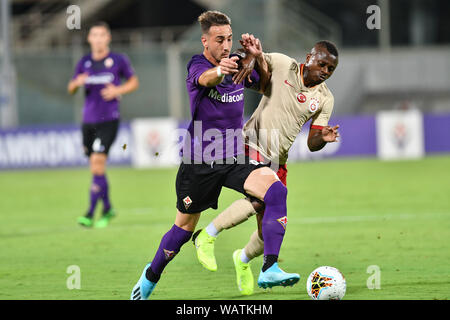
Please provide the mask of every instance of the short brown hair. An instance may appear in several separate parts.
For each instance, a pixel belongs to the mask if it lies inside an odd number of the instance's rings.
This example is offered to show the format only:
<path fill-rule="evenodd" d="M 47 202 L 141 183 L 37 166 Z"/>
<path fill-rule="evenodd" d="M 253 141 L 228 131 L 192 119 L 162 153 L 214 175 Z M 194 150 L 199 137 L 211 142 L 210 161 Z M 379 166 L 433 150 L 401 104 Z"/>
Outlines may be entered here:
<path fill-rule="evenodd" d="M 198 18 L 198 23 L 199 21 L 203 34 L 208 33 L 211 26 L 231 25 L 231 19 L 226 15 L 218 11 L 206 11 L 201 14 Z"/>

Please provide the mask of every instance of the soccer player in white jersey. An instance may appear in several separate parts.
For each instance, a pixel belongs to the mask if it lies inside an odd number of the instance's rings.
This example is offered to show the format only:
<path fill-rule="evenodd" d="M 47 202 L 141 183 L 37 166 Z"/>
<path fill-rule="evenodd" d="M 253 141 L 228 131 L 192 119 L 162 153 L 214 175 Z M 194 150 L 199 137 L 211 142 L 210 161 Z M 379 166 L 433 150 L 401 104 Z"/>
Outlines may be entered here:
<path fill-rule="evenodd" d="M 268 70 L 270 81 L 257 108 L 244 127 L 244 134 L 246 138 L 246 153 L 253 159 L 259 162 L 271 163 L 271 167 L 277 169 L 277 175 L 282 183 L 286 186 L 288 151 L 304 125 L 308 120 L 312 119 L 307 142 L 310 150 L 315 151 L 321 150 L 327 143 L 335 142 L 339 136 L 338 130 L 339 126 L 330 127 L 328 123 L 333 109 L 334 99 L 325 82 L 333 73 L 338 63 L 338 52 L 336 47 L 331 41 L 320 41 L 315 44 L 304 63 L 299 63 L 294 59 L 279 53 L 263 53 L 261 43 L 252 35 L 244 34 L 241 43 L 248 53 L 253 54 L 261 70 Z M 222 230 L 231 228 L 243 222 L 256 213 L 258 228 L 251 236 L 245 248 L 236 250 L 233 254 L 233 258 L 236 270 L 238 287 L 242 295 L 249 295 L 253 293 L 253 277 L 250 267 L 250 260 L 262 254 L 265 246 L 261 232 L 261 221 L 264 214 L 264 204 L 254 199 L 247 198 L 237 200 L 215 218 L 207 227 L 196 232 L 193 239 L 197 252 L 197 256 L 202 265 L 209 270 L 213 271 L 218 270 L 214 254 L 214 243 L 218 235 Z M 279 221 L 285 227 L 288 220 Z M 274 131 L 276 139 L 271 138 Z"/>

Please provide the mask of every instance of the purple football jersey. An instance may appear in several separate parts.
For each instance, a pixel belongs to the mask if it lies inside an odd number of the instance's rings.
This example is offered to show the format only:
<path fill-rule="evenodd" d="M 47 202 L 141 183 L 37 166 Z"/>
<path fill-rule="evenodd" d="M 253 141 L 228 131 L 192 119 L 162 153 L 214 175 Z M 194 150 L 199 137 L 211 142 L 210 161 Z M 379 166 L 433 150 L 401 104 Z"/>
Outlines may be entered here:
<path fill-rule="evenodd" d="M 246 82 L 237 85 L 233 83 L 232 75 L 226 75 L 221 83 L 214 87 L 204 87 L 198 84 L 199 77 L 207 70 L 216 66 L 207 60 L 205 56 L 201 54 L 192 57 L 187 66 L 188 73 L 186 82 L 190 103 L 190 107 L 192 119 L 188 128 L 188 135 L 185 139 L 182 153 L 185 160 L 189 159 L 193 160 L 197 163 L 204 161 L 209 162 L 213 160 L 228 159 L 243 153 L 242 129 L 243 123 L 244 99 L 244 87 L 249 87 L 259 83 L 259 76 L 254 70 L 251 76 L 252 83 Z"/>
<path fill-rule="evenodd" d="M 92 59 L 91 54 L 85 55 L 78 63 L 76 67 L 73 79 L 78 75 L 87 72 L 89 75 L 84 86 L 85 92 L 85 102 L 83 112 L 83 123 L 99 123 L 119 119 L 120 115 L 119 108 L 119 99 L 114 99 L 110 101 L 105 101 L 101 95 L 101 90 L 109 83 L 116 85 L 120 85 L 122 78 L 128 79 L 135 74 L 128 58 L 124 55 L 110 52 L 105 58 L 97 61 Z"/>

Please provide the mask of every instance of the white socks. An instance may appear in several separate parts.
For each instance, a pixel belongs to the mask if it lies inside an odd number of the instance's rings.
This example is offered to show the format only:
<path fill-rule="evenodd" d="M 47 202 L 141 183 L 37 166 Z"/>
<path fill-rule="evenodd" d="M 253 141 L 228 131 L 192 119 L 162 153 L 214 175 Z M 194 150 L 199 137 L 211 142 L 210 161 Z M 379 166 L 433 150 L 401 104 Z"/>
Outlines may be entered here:
<path fill-rule="evenodd" d="M 205 229 L 205 230 L 210 236 L 217 237 L 219 233 L 215 227 L 212 221 Z"/>
<path fill-rule="evenodd" d="M 205 228 L 206 233 L 211 236 L 213 237 L 217 237 L 219 233 L 212 222 Z M 245 254 L 245 249 L 242 249 L 241 252 L 240 258 L 243 263 L 249 263 L 251 259 L 247 257 L 246 252 Z"/>
<path fill-rule="evenodd" d="M 242 248 L 240 258 L 243 263 L 249 263 L 250 261 L 250 260 L 245 253 L 245 250 L 243 249 Z"/>

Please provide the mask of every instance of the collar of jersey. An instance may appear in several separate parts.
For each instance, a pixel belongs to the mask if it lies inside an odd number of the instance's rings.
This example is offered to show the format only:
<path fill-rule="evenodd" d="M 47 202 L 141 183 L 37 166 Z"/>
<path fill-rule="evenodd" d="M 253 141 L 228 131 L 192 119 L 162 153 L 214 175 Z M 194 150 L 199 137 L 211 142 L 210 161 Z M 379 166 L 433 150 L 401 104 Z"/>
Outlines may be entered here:
<path fill-rule="evenodd" d="M 314 88 L 319 85 L 316 85 L 312 87 L 306 87 L 304 83 L 303 75 L 303 71 L 304 65 L 303 63 L 301 64 L 300 65 L 300 82 L 302 86 L 302 88 L 310 89 Z"/>

